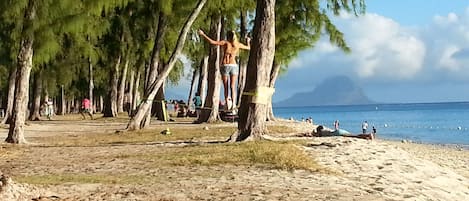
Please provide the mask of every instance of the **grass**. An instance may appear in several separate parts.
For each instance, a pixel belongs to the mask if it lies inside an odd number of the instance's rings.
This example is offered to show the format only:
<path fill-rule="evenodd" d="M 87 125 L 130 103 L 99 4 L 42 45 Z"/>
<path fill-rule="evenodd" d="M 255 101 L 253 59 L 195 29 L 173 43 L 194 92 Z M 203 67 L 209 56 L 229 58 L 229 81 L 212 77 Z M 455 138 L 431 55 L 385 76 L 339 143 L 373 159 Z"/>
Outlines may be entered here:
<path fill-rule="evenodd" d="M 229 168 L 234 167 L 258 168 L 262 169 L 297 170 L 317 171 L 324 172 L 319 165 L 293 142 L 282 142 L 260 141 L 261 142 L 230 143 L 199 145 L 180 147 L 166 147 L 149 151 L 141 152 L 113 153 L 94 157 L 92 161 L 109 161 L 110 159 L 124 161 L 128 164 L 132 164 L 133 161 L 138 162 L 139 168 L 146 171 L 139 173 L 131 168 L 128 170 L 120 169 L 119 173 L 86 173 L 88 174 L 53 173 L 45 175 L 24 175 L 14 178 L 20 182 L 32 184 L 50 184 L 54 185 L 68 183 L 78 183 L 82 184 L 87 183 L 114 184 L 144 184 L 148 182 L 156 182 L 164 180 L 165 174 L 148 176 L 145 172 L 157 169 L 177 169 L 187 167 L 207 166 L 206 167 L 220 166 Z M 211 177 L 215 176 L 219 173 L 204 169 L 204 171 L 188 171 L 180 172 L 180 176 L 184 178 L 190 178 L 196 176 Z M 82 168 L 87 166 L 87 161 L 84 159 L 81 164 Z"/>
<path fill-rule="evenodd" d="M 153 168 L 158 167 L 185 166 L 210 166 L 229 165 L 236 166 L 241 165 L 258 167 L 271 169 L 292 170 L 299 169 L 313 171 L 317 171 L 322 168 L 309 156 L 300 149 L 297 143 L 293 142 L 282 142 L 261 141 L 257 142 L 209 144 L 166 148 L 164 150 L 158 149 L 152 152 L 138 153 L 122 153 L 111 155 L 103 156 L 102 160 L 117 159 L 123 160 L 146 161 L 152 162 L 149 166 Z"/>
<path fill-rule="evenodd" d="M 102 155 L 97 152 L 84 152 L 80 154 L 80 164 L 77 169 L 85 169 L 88 163 L 118 160 L 130 164 L 138 164 L 139 168 L 150 170 L 165 168 L 167 169 L 202 166 L 245 167 L 252 167 L 264 169 L 297 170 L 317 171 L 324 172 L 322 167 L 317 164 L 312 157 L 306 154 L 300 147 L 304 145 L 304 141 L 275 142 L 271 141 L 258 141 L 254 142 L 232 143 L 215 143 L 191 144 L 183 146 L 157 146 L 146 148 L 144 152 L 131 150 L 124 152 L 106 152 Z M 144 130 L 133 132 L 107 133 L 93 133 L 62 136 L 42 137 L 34 139 L 37 142 L 42 143 L 46 146 L 62 147 L 63 152 L 71 151 L 68 146 L 83 147 L 83 151 L 89 146 L 97 146 L 97 149 L 106 149 L 110 146 L 131 144 L 181 141 L 185 142 L 198 141 L 218 141 L 226 139 L 238 129 L 233 126 L 204 125 L 197 125 L 183 126 L 174 124 L 156 126 L 153 130 Z M 137 175 L 130 169 L 117 172 L 99 173 L 83 173 L 72 174 L 65 172 L 61 172 L 42 175 L 27 175 L 17 174 L 19 182 L 34 184 L 92 183 L 113 184 L 140 184 L 154 180 L 159 178 L 150 178 L 142 172 Z M 0 160 L 2 155 L 11 157 L 16 153 L 20 153 L 23 148 L 14 146 L 0 149 Z M 269 133 L 289 133 L 293 130 L 286 126 L 268 126 Z M 168 128 L 172 131 L 170 135 L 161 135 L 161 131 Z M 122 121 L 122 119 L 107 120 L 99 119 L 95 121 Z M 33 146 L 28 148 L 41 150 L 40 146 Z M 189 173 L 193 176 L 201 173 Z M 36 157 L 33 153 L 30 157 Z M 207 131 L 205 126 L 210 127 Z M 207 173 L 208 177 L 213 174 Z M 21 159 L 28 160 L 26 157 Z"/>
<path fill-rule="evenodd" d="M 106 133 L 95 133 L 80 135 L 57 136 L 36 138 L 35 141 L 46 144 L 49 146 L 102 146 L 116 144 L 124 144 L 141 143 L 154 142 L 177 141 L 209 140 L 220 140 L 227 139 L 231 134 L 235 132 L 235 128 L 223 127 L 204 130 L 202 127 L 198 128 L 180 128 L 175 125 L 170 125 L 166 126 L 159 126 L 155 129 L 132 132 Z M 169 135 L 164 135 L 159 132 L 169 128 L 172 133 Z"/>
<path fill-rule="evenodd" d="M 293 143 L 264 141 L 259 142 L 252 142 L 232 144 L 223 144 L 199 146 L 191 146 L 179 148 L 176 148 L 169 153 L 158 156 L 159 158 L 158 164 L 178 165 L 176 166 L 198 165 L 210 166 L 217 165 L 251 165 L 270 168 L 288 170 L 301 169 L 315 171 L 319 168 L 315 162 Z"/>
<path fill-rule="evenodd" d="M 149 129 L 129 132 L 105 133 L 94 133 L 79 135 L 56 136 L 50 137 L 44 137 L 36 138 L 35 141 L 52 146 L 100 146 L 114 144 L 145 143 L 150 142 L 185 141 L 189 142 L 196 141 L 204 141 L 225 140 L 238 130 L 234 127 L 224 127 L 209 125 L 210 129 L 206 130 L 201 126 L 181 127 L 174 124 L 169 124 L 167 125 L 160 125 L 153 129 Z M 268 129 L 270 133 L 285 133 L 292 132 L 291 129 L 285 126 L 269 126 Z M 160 133 L 168 128 L 171 132 L 171 135 L 164 135 Z"/>

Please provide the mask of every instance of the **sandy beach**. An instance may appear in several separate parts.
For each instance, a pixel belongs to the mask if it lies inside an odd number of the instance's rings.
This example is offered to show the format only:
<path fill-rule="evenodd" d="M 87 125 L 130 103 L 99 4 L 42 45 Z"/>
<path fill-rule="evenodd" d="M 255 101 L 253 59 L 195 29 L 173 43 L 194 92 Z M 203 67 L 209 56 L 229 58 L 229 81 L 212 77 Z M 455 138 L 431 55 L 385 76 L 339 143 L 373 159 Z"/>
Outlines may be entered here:
<path fill-rule="evenodd" d="M 125 144 L 107 147 L 63 147 L 57 146 L 23 147 L 11 150 L 6 144 L 0 144 L 0 171 L 11 178 L 0 179 L 0 200 L 69 200 L 332 200 L 447 200 L 460 201 L 469 200 L 469 150 L 453 147 L 398 142 L 381 140 L 369 140 L 341 137 L 293 137 L 298 133 L 311 131 L 315 126 L 306 123 L 285 121 L 280 121 L 273 124 L 287 126 L 297 130 L 293 133 L 272 134 L 278 140 L 302 140 L 304 145 L 297 146 L 310 156 L 327 171 L 323 172 L 314 172 L 303 170 L 289 170 L 266 169 L 247 165 L 223 166 L 180 166 L 172 169 L 158 168 L 148 168 L 147 161 L 132 161 L 125 157 L 102 160 L 84 160 L 84 158 L 102 158 L 106 156 L 123 153 L 130 154 L 134 153 L 163 152 L 168 147 L 164 144 Z M 85 174 L 92 174 L 97 172 L 109 174 L 132 175 L 146 175 L 150 182 L 132 185 L 84 183 L 70 183 L 43 186 L 24 184 L 15 181 L 15 176 L 26 175 L 42 175 L 50 173 Z M 64 125 L 54 122 L 31 123 L 27 128 L 28 133 L 26 137 L 31 139 L 45 135 L 81 135 L 88 132 L 104 131 L 109 132 L 125 126 L 121 123 L 111 123 L 107 126 L 90 121 L 79 121 Z M 207 126 L 213 127 L 236 127 L 236 124 L 227 123 Z M 198 130 L 207 125 L 198 125 L 183 124 Z M 0 129 L 0 138 L 5 138 L 7 129 Z M 50 166 L 51 161 L 57 165 Z"/>

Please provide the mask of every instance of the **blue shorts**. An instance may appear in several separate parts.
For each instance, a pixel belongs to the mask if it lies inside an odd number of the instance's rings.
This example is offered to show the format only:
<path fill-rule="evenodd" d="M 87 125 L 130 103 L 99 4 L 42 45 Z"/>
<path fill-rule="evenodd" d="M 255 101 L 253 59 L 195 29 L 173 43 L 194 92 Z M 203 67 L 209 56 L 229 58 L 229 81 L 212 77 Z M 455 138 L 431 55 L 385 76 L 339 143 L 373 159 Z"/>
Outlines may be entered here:
<path fill-rule="evenodd" d="M 226 76 L 231 75 L 238 75 L 239 71 L 239 66 L 236 64 L 226 64 L 222 66 L 221 70 L 221 74 Z"/>

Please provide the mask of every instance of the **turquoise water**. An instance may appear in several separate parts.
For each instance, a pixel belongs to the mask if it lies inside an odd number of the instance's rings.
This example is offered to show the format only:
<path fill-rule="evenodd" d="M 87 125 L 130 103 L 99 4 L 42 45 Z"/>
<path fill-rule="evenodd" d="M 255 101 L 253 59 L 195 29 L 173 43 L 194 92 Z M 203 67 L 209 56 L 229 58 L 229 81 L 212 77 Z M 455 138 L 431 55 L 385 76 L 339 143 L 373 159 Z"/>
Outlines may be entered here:
<path fill-rule="evenodd" d="M 379 138 L 394 140 L 411 140 L 415 142 L 438 144 L 454 144 L 469 145 L 469 102 L 458 102 L 456 103 L 426 103 L 404 104 L 384 104 L 341 106 L 320 106 L 302 107 L 274 108 L 275 116 L 287 119 L 292 117 L 296 120 L 307 119 L 305 118 L 312 117 L 314 124 L 324 125 L 333 129 L 333 124 L 336 119 L 340 121 L 340 128 L 347 130 L 353 133 L 361 133 L 361 125 L 364 120 L 368 121 L 370 133 L 372 126 L 376 127 Z"/>

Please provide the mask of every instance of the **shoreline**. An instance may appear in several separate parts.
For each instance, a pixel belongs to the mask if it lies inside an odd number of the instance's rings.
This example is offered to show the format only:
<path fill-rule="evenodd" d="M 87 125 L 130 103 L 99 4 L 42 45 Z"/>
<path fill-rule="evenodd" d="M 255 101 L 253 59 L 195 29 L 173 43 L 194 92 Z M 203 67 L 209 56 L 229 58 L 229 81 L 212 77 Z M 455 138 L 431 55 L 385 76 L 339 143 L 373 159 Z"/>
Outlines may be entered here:
<path fill-rule="evenodd" d="M 378 139 L 385 141 L 400 143 L 414 144 L 419 145 L 425 145 L 443 148 L 446 149 L 454 149 L 458 151 L 460 151 L 464 150 L 469 151 L 469 144 L 463 144 L 445 143 L 430 143 L 426 142 L 409 140 L 403 139 L 399 140 L 397 139 L 379 138 Z"/>
<path fill-rule="evenodd" d="M 440 146 L 444 148 L 448 148 L 459 149 L 469 150 L 469 144 L 451 143 L 441 143 L 427 142 L 419 140 L 413 140 L 407 139 L 401 138 L 403 139 L 389 138 L 381 138 L 380 132 L 379 131 L 376 135 L 378 139 L 388 141 L 407 143 L 421 144 L 435 146 Z M 293 120 L 280 117 L 276 119 L 283 123 L 288 123 L 301 124 L 303 128 L 299 130 L 307 130 L 304 128 L 315 129 L 316 129 L 317 126 L 322 125 L 325 129 L 334 130 L 328 126 L 327 126 L 320 124 L 311 124 L 304 121 L 293 119 Z M 351 134 L 355 134 L 357 133 L 353 133 Z"/>

